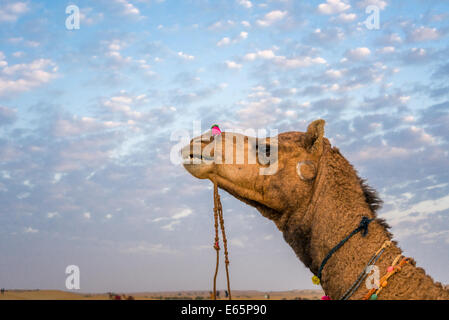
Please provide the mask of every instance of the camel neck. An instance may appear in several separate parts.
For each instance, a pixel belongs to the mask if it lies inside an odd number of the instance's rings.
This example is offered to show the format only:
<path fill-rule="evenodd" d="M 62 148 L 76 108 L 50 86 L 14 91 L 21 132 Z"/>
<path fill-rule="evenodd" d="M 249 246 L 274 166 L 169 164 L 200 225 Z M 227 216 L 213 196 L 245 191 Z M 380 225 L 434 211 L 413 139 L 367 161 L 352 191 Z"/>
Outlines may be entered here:
<path fill-rule="evenodd" d="M 309 228 L 302 224 L 284 231 L 284 237 L 304 264 L 310 269 L 313 274 L 317 275 L 323 260 L 335 246 L 350 234 L 354 229 L 358 227 L 363 216 L 373 218 L 372 212 L 368 209 L 360 207 L 346 208 L 332 208 L 319 202 L 313 215 L 313 221 Z M 331 299 L 339 299 L 357 278 L 373 255 L 382 245 L 386 241 L 390 239 L 386 229 L 375 219 L 369 224 L 367 233 L 364 238 L 360 232 L 354 235 L 329 258 L 322 271 L 321 278 L 321 286 Z M 386 270 L 396 256 L 402 252 L 393 244 L 382 253 L 376 264 L 381 274 Z M 352 298 L 360 298 L 369 290 L 363 282 Z"/>
<path fill-rule="evenodd" d="M 325 166 L 320 169 L 313 195 L 308 206 L 308 210 L 300 209 L 296 212 L 291 214 L 283 230 L 284 238 L 289 244 L 303 263 L 316 275 L 323 260 L 333 247 L 350 234 L 360 223 L 363 216 L 373 220 L 369 225 L 365 238 L 359 233 L 350 238 L 342 247 L 337 250 L 327 262 L 322 272 L 321 279 L 321 285 L 327 295 L 332 299 L 339 299 L 354 282 L 366 266 L 371 257 L 376 253 L 385 241 L 391 240 L 391 236 L 382 220 L 376 218 L 374 213 L 367 202 L 358 177 L 350 164 L 337 152 L 326 152 Z M 414 297 L 421 299 L 435 299 L 439 297 L 448 297 L 449 293 L 425 274 L 423 269 L 414 267 L 414 262 L 407 266 L 389 282 L 388 287 L 383 290 L 381 298 L 388 299 L 400 298 L 407 299 Z M 395 257 L 401 254 L 401 250 L 394 241 L 391 246 L 386 249 L 376 263 L 381 277 L 393 261 Z M 369 291 L 364 281 L 350 299 L 360 299 Z M 425 282 L 426 290 L 419 288 Z"/>
<path fill-rule="evenodd" d="M 361 272 L 363 272 L 372 257 L 389 238 L 383 227 L 375 220 L 369 224 L 365 237 L 361 232 L 354 235 L 337 250 L 329 259 L 322 270 L 321 277 L 321 285 L 327 294 L 333 299 L 340 299 L 346 291 L 350 288 Z M 332 228 L 316 226 L 310 231 L 311 245 L 311 261 L 310 268 L 313 273 L 317 274 L 322 262 L 332 249 L 352 232 L 359 224 L 361 219 L 354 220 L 347 226 L 340 223 L 338 218 L 331 223 Z M 393 244 L 384 250 L 376 263 L 379 271 L 379 278 L 384 273 L 395 257 L 401 253 L 400 249 Z M 370 288 L 363 282 L 352 298 L 360 299 Z M 359 218 L 363 215 L 358 212 Z M 357 215 L 354 212 L 349 214 Z"/>
<path fill-rule="evenodd" d="M 361 233 L 356 234 L 343 245 L 328 261 L 322 271 L 321 280 L 321 286 L 331 299 L 340 299 L 363 271 L 371 258 L 390 237 L 383 224 L 380 220 L 376 219 L 369 224 L 367 236 L 363 237 Z M 327 214 L 328 224 L 319 223 L 309 230 L 308 257 L 310 270 L 316 275 L 323 260 L 332 248 L 352 231 L 358 224 L 362 215 L 370 213 L 369 211 L 363 212 L 362 208 L 353 211 L 348 209 L 347 214 L 341 211 L 333 214 Z M 435 283 L 432 278 L 425 273 L 424 269 L 415 266 L 413 258 L 411 264 L 404 266 L 400 272 L 388 280 L 388 285 L 382 292 L 379 299 L 449 299 L 449 292 L 442 287 L 440 283 Z M 402 254 L 402 251 L 393 240 L 391 245 L 386 248 L 375 264 L 377 268 L 379 278 L 383 276 L 396 257 Z M 365 279 L 350 299 L 360 300 L 370 290 Z M 319 211 L 323 208 L 317 206 L 317 216 L 326 216 L 327 211 Z M 357 216 L 356 220 L 351 217 L 351 222 L 346 224 L 347 216 Z"/>

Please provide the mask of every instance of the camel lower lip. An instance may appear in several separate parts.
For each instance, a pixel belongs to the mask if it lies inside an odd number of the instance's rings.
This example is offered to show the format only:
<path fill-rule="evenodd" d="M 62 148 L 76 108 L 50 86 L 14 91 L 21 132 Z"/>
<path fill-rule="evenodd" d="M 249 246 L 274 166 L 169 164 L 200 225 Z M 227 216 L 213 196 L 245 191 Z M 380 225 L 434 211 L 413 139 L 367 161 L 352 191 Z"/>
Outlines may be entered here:
<path fill-rule="evenodd" d="M 202 155 L 192 154 L 191 155 L 183 157 L 183 159 L 185 162 L 189 162 L 195 159 L 201 160 L 202 161 L 206 160 L 209 161 L 213 161 L 214 159 L 214 157 L 210 157 Z"/>

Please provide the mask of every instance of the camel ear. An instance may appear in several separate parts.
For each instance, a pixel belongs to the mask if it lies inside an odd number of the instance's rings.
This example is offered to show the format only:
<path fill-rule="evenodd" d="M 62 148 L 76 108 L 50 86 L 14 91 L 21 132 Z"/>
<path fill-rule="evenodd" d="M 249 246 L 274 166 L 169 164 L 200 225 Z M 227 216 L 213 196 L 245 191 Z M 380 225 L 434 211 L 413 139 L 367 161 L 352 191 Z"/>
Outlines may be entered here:
<path fill-rule="evenodd" d="M 317 120 L 316 120 L 309 124 L 306 134 L 308 139 L 307 140 L 307 147 L 310 153 L 316 154 L 317 155 L 321 155 L 323 150 L 323 145 L 324 131 L 325 121 L 321 119 Z"/>

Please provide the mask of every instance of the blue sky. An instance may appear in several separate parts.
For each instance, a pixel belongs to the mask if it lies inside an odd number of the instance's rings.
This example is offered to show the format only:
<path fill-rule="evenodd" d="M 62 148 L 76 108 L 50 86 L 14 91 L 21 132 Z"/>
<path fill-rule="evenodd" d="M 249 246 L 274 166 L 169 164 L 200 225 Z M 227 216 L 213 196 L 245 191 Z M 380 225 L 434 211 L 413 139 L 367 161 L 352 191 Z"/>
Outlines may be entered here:
<path fill-rule="evenodd" d="M 437 280 L 449 284 L 449 275 L 445 267 L 449 262 L 449 153 L 449 60 L 449 1 L 322 0 L 318 1 L 271 0 L 185 1 L 164 0 L 34 1 L 1 0 L 0 7 L 0 204 L 0 287 L 65 289 L 65 266 L 76 263 L 81 269 L 81 291 L 131 291 L 209 289 L 214 266 L 211 183 L 196 180 L 168 159 L 174 143 L 169 136 L 178 129 L 192 130 L 192 121 L 201 121 L 205 130 L 215 122 L 226 128 L 253 128 L 304 131 L 309 122 L 320 117 L 327 121 L 326 135 L 381 195 L 385 203 L 380 215 L 386 218 L 402 248 Z M 312 288 L 309 271 L 299 262 L 274 225 L 251 208 L 221 192 L 230 244 L 231 272 L 233 288 L 268 290 Z M 66 6 L 76 4 L 81 10 L 80 30 L 66 30 Z M 364 23 L 368 16 L 364 9 L 371 4 L 380 9 L 380 29 L 369 30 Z"/>

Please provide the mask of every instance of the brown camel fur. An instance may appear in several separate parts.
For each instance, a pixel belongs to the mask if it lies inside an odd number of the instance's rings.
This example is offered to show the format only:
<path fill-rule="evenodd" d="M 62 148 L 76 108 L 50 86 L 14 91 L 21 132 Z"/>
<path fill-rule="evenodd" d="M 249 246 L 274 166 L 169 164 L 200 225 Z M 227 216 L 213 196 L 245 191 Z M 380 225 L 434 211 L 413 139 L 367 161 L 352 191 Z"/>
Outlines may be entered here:
<path fill-rule="evenodd" d="M 322 272 L 321 285 L 327 295 L 332 299 L 339 299 L 348 288 L 352 285 L 371 257 L 386 240 L 391 240 L 392 236 L 388 230 L 389 226 L 383 220 L 376 217 L 376 212 L 382 204 L 375 191 L 359 178 L 355 169 L 324 136 L 325 120 L 316 120 L 308 126 L 307 132 L 290 132 L 279 134 L 277 138 L 278 153 L 277 160 L 278 169 L 274 175 L 260 175 L 259 171 L 264 165 L 247 161 L 237 165 L 235 140 L 242 137 L 235 133 L 223 133 L 215 139 L 221 139 L 221 148 L 211 148 L 209 153 L 216 161 L 212 163 L 205 163 L 204 152 L 201 164 L 183 163 L 185 167 L 195 178 L 216 180 L 220 188 L 225 190 L 240 200 L 256 208 L 261 214 L 274 222 L 301 261 L 316 275 L 323 259 L 329 251 L 333 247 L 358 226 L 363 216 L 376 219 L 369 225 L 369 232 L 365 238 L 359 233 L 353 237 L 330 258 Z M 435 283 L 412 259 L 411 264 L 405 265 L 401 271 L 388 280 L 388 284 L 379 295 L 379 299 L 449 299 L 449 291 L 445 290 L 440 283 Z M 210 132 L 192 140 L 191 144 L 185 147 L 182 152 L 184 160 L 202 157 L 192 146 L 194 142 L 200 141 L 202 151 L 214 140 Z M 376 262 L 382 277 L 396 256 L 402 252 L 395 241 Z M 255 138 L 243 136 L 245 156 L 258 147 Z M 225 148 L 227 143 L 233 143 L 234 158 L 231 164 L 225 163 Z M 361 299 L 368 291 L 364 282 L 350 299 Z M 274 143 L 275 139 L 267 138 L 268 143 Z M 221 159 L 222 165 L 216 159 Z"/>

